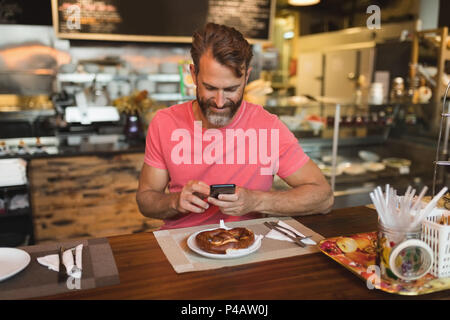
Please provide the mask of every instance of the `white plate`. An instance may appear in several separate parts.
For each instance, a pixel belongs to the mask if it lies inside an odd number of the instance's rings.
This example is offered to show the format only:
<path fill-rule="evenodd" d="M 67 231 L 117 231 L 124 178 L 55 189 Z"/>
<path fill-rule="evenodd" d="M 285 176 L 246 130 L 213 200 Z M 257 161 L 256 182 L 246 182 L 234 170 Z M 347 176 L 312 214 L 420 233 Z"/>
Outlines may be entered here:
<path fill-rule="evenodd" d="M 22 250 L 14 248 L 0 248 L 0 282 L 18 273 L 24 269 L 29 264 L 31 259 L 29 254 Z"/>
<path fill-rule="evenodd" d="M 256 251 L 260 248 L 261 244 L 261 239 L 264 237 L 255 235 L 255 240 L 253 244 L 249 247 L 244 249 L 240 249 L 232 250 L 232 253 L 220 254 L 215 254 L 207 252 L 198 247 L 196 243 L 195 238 L 197 234 L 204 231 L 208 231 L 217 229 L 218 228 L 208 229 L 199 231 L 194 233 L 188 238 L 187 243 L 188 247 L 193 251 L 201 255 L 209 258 L 218 259 L 232 259 L 245 256 L 250 254 Z"/>

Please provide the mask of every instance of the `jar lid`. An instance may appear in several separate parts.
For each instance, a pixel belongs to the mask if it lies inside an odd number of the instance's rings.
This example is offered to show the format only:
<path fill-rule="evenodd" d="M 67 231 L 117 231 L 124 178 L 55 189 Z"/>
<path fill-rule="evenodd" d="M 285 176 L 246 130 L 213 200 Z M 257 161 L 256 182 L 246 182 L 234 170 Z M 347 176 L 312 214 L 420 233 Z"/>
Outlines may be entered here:
<path fill-rule="evenodd" d="M 409 281 L 419 279 L 428 273 L 432 267 L 433 259 L 433 254 L 431 248 L 423 241 L 416 239 L 410 239 L 401 243 L 395 247 L 390 255 L 389 262 L 390 268 L 395 275 L 400 279 Z"/>

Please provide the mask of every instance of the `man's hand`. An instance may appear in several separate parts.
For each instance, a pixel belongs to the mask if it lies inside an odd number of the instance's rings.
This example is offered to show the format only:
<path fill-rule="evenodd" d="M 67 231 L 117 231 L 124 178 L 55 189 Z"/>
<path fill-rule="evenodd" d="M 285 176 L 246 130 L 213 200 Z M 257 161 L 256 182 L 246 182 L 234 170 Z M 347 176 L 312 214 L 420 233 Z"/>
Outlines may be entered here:
<path fill-rule="evenodd" d="M 236 190 L 234 194 L 220 194 L 217 199 L 208 196 L 208 202 L 219 207 L 220 211 L 225 214 L 233 216 L 241 216 L 245 214 L 253 211 L 254 206 L 255 202 L 253 194 L 251 190 L 246 189 L 242 187 L 236 186 Z"/>
<path fill-rule="evenodd" d="M 191 180 L 186 184 L 176 198 L 175 209 L 182 213 L 193 212 L 198 213 L 202 213 L 209 208 L 209 204 L 201 199 L 201 195 L 204 195 L 205 199 L 209 195 L 210 191 L 209 185 L 201 181 Z"/>

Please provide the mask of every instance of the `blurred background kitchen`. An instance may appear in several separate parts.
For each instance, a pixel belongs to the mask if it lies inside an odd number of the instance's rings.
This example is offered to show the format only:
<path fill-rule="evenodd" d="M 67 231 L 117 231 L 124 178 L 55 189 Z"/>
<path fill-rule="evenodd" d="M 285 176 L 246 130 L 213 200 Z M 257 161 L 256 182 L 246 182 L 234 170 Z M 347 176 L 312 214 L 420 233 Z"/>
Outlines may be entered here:
<path fill-rule="evenodd" d="M 208 21 L 228 24 L 238 28 L 252 41 L 254 53 L 253 70 L 245 94 L 247 100 L 262 105 L 287 125 L 309 156 L 315 160 L 334 188 L 336 208 L 370 204 L 369 193 L 376 186 L 388 183 L 402 193 L 410 185 L 416 188 L 449 185 L 447 166 L 438 166 L 435 175 L 434 164 L 439 140 L 439 160 L 448 160 L 448 121 L 441 113 L 450 113 L 448 104 L 443 107 L 443 98 L 450 75 L 450 39 L 448 35 L 450 2 L 446 0 L 324 0 L 317 1 L 285 0 L 214 0 L 180 1 L 60 0 L 0 0 L 0 246 L 16 246 L 68 239 L 105 236 L 155 230 L 161 225 L 161 221 L 141 217 L 134 199 L 143 159 L 146 129 L 156 110 L 195 98 L 195 89 L 188 71 L 191 32 Z M 276 176 L 273 187 L 277 189 L 289 188 Z"/>

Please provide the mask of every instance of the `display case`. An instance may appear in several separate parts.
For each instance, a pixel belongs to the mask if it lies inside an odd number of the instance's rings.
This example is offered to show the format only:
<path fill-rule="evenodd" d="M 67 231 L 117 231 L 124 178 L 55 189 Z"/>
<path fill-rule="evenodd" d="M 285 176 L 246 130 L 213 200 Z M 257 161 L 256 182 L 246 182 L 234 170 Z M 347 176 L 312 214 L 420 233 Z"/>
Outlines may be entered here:
<path fill-rule="evenodd" d="M 433 175 L 433 160 L 431 155 L 435 153 L 435 145 L 425 138 L 421 141 L 421 132 L 426 132 L 429 125 L 425 110 L 431 106 L 405 103 L 374 105 L 338 104 L 337 103 L 309 102 L 266 107 L 268 111 L 277 115 L 298 139 L 303 149 L 319 167 L 332 186 L 335 197 L 335 208 L 370 204 L 369 194 L 375 187 L 389 184 L 402 193 L 409 185 L 419 190 L 425 185 L 431 187 Z M 275 177 L 274 189 L 290 188 L 284 181 Z M 427 154 L 431 157 L 423 157 Z"/>

